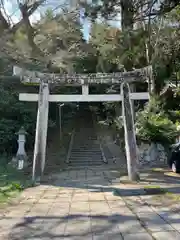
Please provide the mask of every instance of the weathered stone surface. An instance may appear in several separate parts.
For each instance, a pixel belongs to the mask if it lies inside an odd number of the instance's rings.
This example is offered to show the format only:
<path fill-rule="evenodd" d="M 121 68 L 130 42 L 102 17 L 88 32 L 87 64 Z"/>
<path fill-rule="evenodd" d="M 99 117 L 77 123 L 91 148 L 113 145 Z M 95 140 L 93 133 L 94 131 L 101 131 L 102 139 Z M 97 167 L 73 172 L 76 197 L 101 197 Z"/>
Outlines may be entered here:
<path fill-rule="evenodd" d="M 124 240 L 153 240 L 153 238 L 147 233 L 139 233 L 137 234 L 129 234 L 124 237 Z"/>
<path fill-rule="evenodd" d="M 179 231 L 180 231 L 180 214 L 178 213 L 171 212 L 169 208 L 169 211 L 159 213 L 162 218 L 167 222 L 175 229 Z"/>
<path fill-rule="evenodd" d="M 151 165 L 162 164 L 167 163 L 167 154 L 165 148 L 160 144 L 154 144 L 156 143 L 148 144 L 144 144 L 144 143 L 140 145 L 138 149 L 139 153 L 139 159 L 140 165 L 147 165 L 147 164 Z"/>
<path fill-rule="evenodd" d="M 116 83 L 120 83 L 124 81 L 128 82 L 141 81 L 146 81 L 147 77 L 152 77 L 152 66 L 148 66 L 143 68 L 127 72 L 109 73 L 101 73 L 79 74 L 56 74 L 46 73 L 35 71 L 31 71 L 14 66 L 13 71 L 13 75 L 21 77 L 22 81 L 26 83 L 39 83 L 42 81 L 51 83 L 68 84 L 89 84 L 94 83 L 99 84 Z"/>
<path fill-rule="evenodd" d="M 113 240 L 111 239 L 116 240 L 123 240 L 122 235 L 121 237 L 120 233 L 109 233 L 105 235 L 104 234 L 100 235 L 95 235 L 93 236 L 93 240 Z"/>
<path fill-rule="evenodd" d="M 180 239 L 180 235 L 179 233 L 174 231 L 170 232 L 164 231 L 165 232 L 160 232 L 154 233 L 152 234 L 155 239 L 158 240 L 168 240 L 172 239 L 174 240 L 178 240 Z"/>
<path fill-rule="evenodd" d="M 121 221 L 118 225 L 119 229 L 123 236 L 126 236 L 128 234 L 134 234 L 141 233 L 145 233 L 146 231 L 141 225 L 139 221 L 134 214 L 134 216 L 123 215 Z"/>
<path fill-rule="evenodd" d="M 156 213 L 152 213 L 148 212 L 150 213 L 137 213 L 138 216 L 141 220 L 147 229 L 148 229 L 152 232 L 163 231 L 171 231 L 174 229 L 158 215 Z"/>
<path fill-rule="evenodd" d="M 170 239 L 179 240 L 180 220 L 180 214 L 172 212 L 169 208 L 165 208 L 160 211 L 155 208 L 151 208 L 148 204 L 143 204 L 147 199 L 136 196 L 130 196 L 126 197 L 114 196 L 112 190 L 115 186 L 108 183 L 104 177 L 103 171 L 93 169 L 93 174 L 88 176 L 86 171 L 90 172 L 90 170 L 84 170 L 85 179 L 77 182 L 78 184 L 73 185 L 74 178 L 78 179 L 78 169 L 76 174 L 69 172 L 67 175 L 72 177 L 62 181 L 61 172 L 56 181 L 56 186 L 52 185 L 46 186 L 41 185 L 36 188 L 27 189 L 24 193 L 26 197 L 23 204 L 21 203 L 15 206 L 9 208 L 1 215 L 0 222 L 0 239 L 49 239 L 92 240 L 111 240 L 109 239 L 118 240 L 159 240 L 163 239 L 172 240 Z M 119 183 L 115 188 L 124 189 L 130 193 L 134 186 L 125 185 Z M 87 180 L 92 182 L 91 188 L 82 187 Z M 103 190 L 97 188 L 99 182 L 103 183 Z M 36 202 L 28 201 L 29 197 Z M 91 195 L 91 201 L 87 196 Z M 91 191 L 92 187 L 96 191 Z M 152 236 L 147 231 L 151 232 Z M 71 180 L 71 187 L 69 186 Z"/>

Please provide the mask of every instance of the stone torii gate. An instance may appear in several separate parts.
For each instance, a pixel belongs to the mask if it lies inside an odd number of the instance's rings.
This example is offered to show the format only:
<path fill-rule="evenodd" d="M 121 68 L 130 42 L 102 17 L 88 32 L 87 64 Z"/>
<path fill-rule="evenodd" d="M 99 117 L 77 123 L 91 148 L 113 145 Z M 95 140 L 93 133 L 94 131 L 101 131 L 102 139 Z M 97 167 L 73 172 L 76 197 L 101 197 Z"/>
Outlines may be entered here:
<path fill-rule="evenodd" d="M 109 73 L 78 74 L 57 74 L 43 73 L 35 71 L 28 71 L 15 66 L 13 70 L 13 74 L 20 77 L 22 82 L 25 84 L 39 84 L 39 94 L 20 93 L 19 98 L 22 101 L 38 101 L 38 109 L 36 127 L 36 131 L 34 151 L 32 180 L 35 181 L 37 178 L 42 176 L 45 168 L 46 148 L 47 134 L 48 122 L 49 102 L 89 102 L 122 101 L 123 119 L 124 123 L 126 156 L 127 160 L 128 175 L 130 180 L 138 180 L 138 157 L 137 153 L 136 140 L 132 108 L 132 100 L 136 100 L 149 99 L 149 92 L 137 93 L 130 93 L 130 89 L 129 84 L 135 82 L 143 82 L 152 79 L 152 67 L 150 66 L 141 69 L 137 69 L 129 72 Z M 49 88 L 52 84 L 59 85 L 82 85 L 82 95 L 49 95 Z M 93 95 L 89 94 L 89 84 L 90 85 L 99 84 L 119 84 L 121 87 L 121 94 L 113 94 Z"/>

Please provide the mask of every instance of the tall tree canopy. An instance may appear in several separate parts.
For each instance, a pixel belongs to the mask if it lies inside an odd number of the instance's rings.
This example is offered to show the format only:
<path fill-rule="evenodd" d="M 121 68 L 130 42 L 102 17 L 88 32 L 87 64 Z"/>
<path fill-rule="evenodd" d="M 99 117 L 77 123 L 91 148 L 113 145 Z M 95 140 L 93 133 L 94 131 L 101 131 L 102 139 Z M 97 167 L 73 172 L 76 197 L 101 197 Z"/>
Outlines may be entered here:
<path fill-rule="evenodd" d="M 37 66 L 37 63 L 41 63 L 45 66 L 51 62 L 55 62 L 52 59 L 52 48 L 46 45 L 48 39 L 51 46 L 52 43 L 60 49 L 60 43 L 60 39 L 58 44 L 58 39 L 68 32 L 69 36 L 69 41 L 66 45 L 66 50 L 69 51 L 70 49 L 70 55 L 78 40 L 75 36 L 78 30 L 80 32 L 80 25 L 79 14 L 80 14 L 79 10 L 76 5 L 75 7 L 72 0 L 64 1 L 57 1 L 55 2 L 51 0 L 46 1 L 44 0 L 33 0 L 35 1 L 27 0 L 14 0 L 13 2 L 17 7 L 16 11 L 18 11 L 18 17 L 14 23 L 11 16 L 12 12 L 8 14 L 8 10 L 5 6 L 5 1 L 1 1 L 0 6 L 0 31 L 1 37 L 0 44 L 1 48 L 0 52 L 0 56 L 8 59 L 21 65 L 25 63 L 29 64 L 34 62 Z M 52 8 L 52 19 L 47 13 L 43 20 L 35 23 L 32 21 L 33 15 L 39 10 L 42 16 L 46 8 Z M 50 31 L 51 27 L 57 28 L 56 31 L 58 32 L 56 36 Z M 46 31 L 44 26 L 48 26 Z M 65 46 L 61 46 L 63 51 Z M 55 13 L 55 17 L 53 17 L 53 13 Z M 19 45 L 23 42 L 22 46 Z M 54 42 L 56 37 L 56 43 Z M 61 23 L 61 26 L 58 24 Z M 57 58 L 57 55 L 54 57 Z M 82 42 L 82 38 L 80 41 Z"/>
<path fill-rule="evenodd" d="M 129 26 L 131 23 L 131 15 L 129 15 L 130 12 L 133 13 L 133 21 L 141 20 L 143 16 L 143 18 L 148 18 L 150 17 L 163 15 L 170 12 L 171 11 L 175 8 L 180 5 L 180 1 L 178 0 L 161 0 L 163 1 L 155 0 L 101 0 L 103 1 L 95 0 L 91 1 L 93 2 L 87 1 L 82 1 L 80 0 L 81 4 L 85 7 L 86 11 L 86 15 L 90 16 L 93 18 L 97 18 L 98 14 L 106 18 L 114 18 L 115 15 L 121 12 L 122 16 L 125 16 L 126 18 L 126 22 Z M 123 21 L 123 17 L 122 17 L 121 21 L 123 26 Z M 126 16 L 125 15 L 125 13 L 129 13 Z"/>

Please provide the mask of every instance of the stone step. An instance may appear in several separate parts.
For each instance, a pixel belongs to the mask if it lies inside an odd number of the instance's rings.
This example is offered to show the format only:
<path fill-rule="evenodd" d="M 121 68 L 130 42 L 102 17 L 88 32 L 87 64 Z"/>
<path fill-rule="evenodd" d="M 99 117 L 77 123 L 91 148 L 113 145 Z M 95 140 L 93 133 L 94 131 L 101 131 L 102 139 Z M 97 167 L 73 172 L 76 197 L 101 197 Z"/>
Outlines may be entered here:
<path fill-rule="evenodd" d="M 95 157 L 81 156 L 78 157 L 74 156 L 72 156 L 71 154 L 70 159 L 73 159 L 75 161 L 82 160 L 80 159 L 85 160 L 94 160 L 97 159 L 95 160 L 102 159 L 102 155 L 97 156 Z"/>
<path fill-rule="evenodd" d="M 97 143 L 93 143 L 89 144 L 83 143 L 79 144 L 78 142 L 73 144 L 73 148 L 81 148 L 79 147 L 84 148 L 97 148 L 98 149 L 99 148 L 99 144 Z"/>
<path fill-rule="evenodd" d="M 84 159 L 84 160 L 89 159 L 93 159 L 91 160 L 96 159 L 101 159 L 102 157 L 102 155 L 92 156 L 85 156 L 87 155 L 82 156 L 78 156 L 70 155 L 70 158 L 75 160 Z"/>
<path fill-rule="evenodd" d="M 84 145 L 94 144 L 94 145 L 98 144 L 98 140 L 97 139 L 93 140 L 85 140 L 84 138 L 80 139 L 76 138 L 77 141 L 79 142 L 75 142 L 79 144 L 78 145 L 82 144 L 82 145 L 86 144 Z"/>
<path fill-rule="evenodd" d="M 96 151 L 100 151 L 100 147 L 99 146 L 97 147 L 91 146 L 87 147 L 77 146 L 72 146 L 72 150 L 77 151 L 81 150 L 79 149 L 86 151 L 92 151 L 92 150 Z"/>
<path fill-rule="evenodd" d="M 88 142 L 90 143 L 81 142 L 83 143 L 78 142 L 78 140 L 75 141 L 77 142 L 73 144 L 75 148 L 76 147 L 98 147 L 99 145 L 98 141 L 97 143 L 93 142 Z"/>
<path fill-rule="evenodd" d="M 74 136 L 77 137 L 77 139 L 83 139 L 84 138 L 84 133 L 86 133 L 87 137 L 86 140 L 88 141 L 88 140 L 94 140 L 94 139 L 97 139 L 97 136 L 96 135 L 89 135 L 89 133 L 87 133 L 86 131 L 82 132 L 81 134 L 78 133 L 78 134 L 76 134 Z M 88 135 L 89 135 L 89 136 Z"/>
<path fill-rule="evenodd" d="M 85 139 L 85 135 L 86 134 L 86 136 L 89 135 L 85 133 L 85 134 L 83 132 L 83 136 L 79 136 L 75 135 L 74 136 L 77 140 L 82 141 Z M 87 143 L 89 141 L 94 142 L 92 141 L 97 141 L 98 139 L 96 136 L 95 137 L 87 138 L 86 139 Z"/>
<path fill-rule="evenodd" d="M 76 139 L 78 142 L 78 144 L 96 144 L 98 140 L 97 139 L 91 140 L 85 140 L 84 138 L 80 139 L 76 138 Z"/>
<path fill-rule="evenodd" d="M 74 136 L 74 140 L 70 155 L 68 166 L 82 166 L 80 167 L 86 166 L 99 166 L 104 164 L 103 159 L 102 153 L 101 152 L 100 147 L 96 133 L 93 128 L 93 127 L 90 126 L 89 128 L 83 128 L 77 129 L 75 134 Z"/>
<path fill-rule="evenodd" d="M 82 157 L 86 158 L 84 157 L 91 158 L 98 158 L 102 156 L 101 152 L 94 154 L 89 154 L 85 153 L 75 154 L 71 153 L 70 156 L 72 156 L 76 158 L 80 158 L 78 157 L 84 158 Z"/>
<path fill-rule="evenodd" d="M 69 161 L 74 162 L 99 162 L 103 161 L 103 157 L 101 160 L 100 158 L 96 159 L 76 159 L 70 158 Z"/>
<path fill-rule="evenodd" d="M 93 144 L 95 143 L 89 144 L 83 144 L 85 143 L 79 144 L 78 142 L 72 146 L 74 147 L 72 148 L 97 148 L 98 149 L 99 148 L 99 144 Z"/>
<path fill-rule="evenodd" d="M 90 151 L 86 152 L 87 151 L 83 151 L 79 150 L 81 151 L 71 151 L 71 155 L 74 155 L 76 156 L 79 155 L 77 156 L 82 155 L 86 155 L 84 156 L 89 155 L 87 156 L 91 155 L 89 156 L 99 155 L 100 154 L 101 156 L 101 152 L 97 151 L 95 152 L 91 151 L 93 152 Z"/>
<path fill-rule="evenodd" d="M 71 162 L 67 164 L 69 165 L 67 166 L 76 166 L 74 167 L 79 166 L 100 166 L 104 164 L 103 162 L 99 163 L 101 162 L 97 163 L 92 162 L 94 163 L 75 163 Z"/>
<path fill-rule="evenodd" d="M 79 141 L 77 138 L 75 143 L 74 141 L 75 146 L 76 144 L 79 145 L 83 145 L 81 146 L 85 145 L 89 145 L 87 146 L 92 145 L 98 145 L 98 140 L 90 141 L 85 141 L 83 138 L 82 141 Z"/>
<path fill-rule="evenodd" d="M 84 139 L 80 140 L 76 139 L 76 142 L 74 142 L 75 146 L 76 144 L 79 145 L 83 145 L 81 146 L 86 145 L 84 146 L 88 145 L 86 146 L 93 145 L 98 145 L 98 140 L 90 141 L 85 141 Z"/>
<path fill-rule="evenodd" d="M 72 154 L 71 152 L 70 157 L 76 158 L 74 159 L 82 158 L 86 158 L 97 159 L 102 157 L 102 154 L 101 153 L 95 154 L 81 154 L 83 153 L 79 154 Z"/>
<path fill-rule="evenodd" d="M 72 149 L 71 154 L 78 155 L 94 155 L 102 153 L 100 151 L 96 151 L 90 150 L 91 151 L 86 151 L 79 149 L 79 151 L 75 151 L 73 150 Z"/>
<path fill-rule="evenodd" d="M 94 143 L 98 141 L 98 139 L 88 139 L 87 138 L 86 143 Z M 82 138 L 78 138 L 75 136 L 73 137 L 77 139 L 77 141 L 81 142 L 79 143 L 84 143 L 84 140 L 86 139 Z"/>
<path fill-rule="evenodd" d="M 79 154 L 72 154 L 71 152 L 70 157 L 78 158 L 77 159 L 81 157 L 82 158 L 98 158 L 102 156 L 102 154 L 101 153 L 95 154 L 81 154 L 83 153 Z"/>
<path fill-rule="evenodd" d="M 103 157 L 102 159 L 80 159 L 76 160 L 72 158 L 71 158 L 68 160 L 75 163 L 79 162 L 83 162 L 81 163 L 86 162 L 102 162 L 103 161 Z"/>

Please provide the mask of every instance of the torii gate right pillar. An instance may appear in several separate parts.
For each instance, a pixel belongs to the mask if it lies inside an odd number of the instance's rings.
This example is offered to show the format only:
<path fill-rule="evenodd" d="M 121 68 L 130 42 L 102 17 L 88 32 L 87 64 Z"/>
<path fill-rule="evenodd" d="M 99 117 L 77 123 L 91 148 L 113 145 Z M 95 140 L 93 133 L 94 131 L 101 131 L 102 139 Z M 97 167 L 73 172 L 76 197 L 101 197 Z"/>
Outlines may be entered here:
<path fill-rule="evenodd" d="M 138 166 L 138 156 L 137 151 L 136 138 L 134 122 L 133 111 L 132 106 L 132 102 L 130 99 L 130 88 L 128 83 L 124 82 L 121 84 L 122 102 L 122 108 L 124 127 L 125 143 L 126 155 L 127 161 L 127 165 L 129 180 L 133 181 L 137 181 L 139 179 Z"/>

